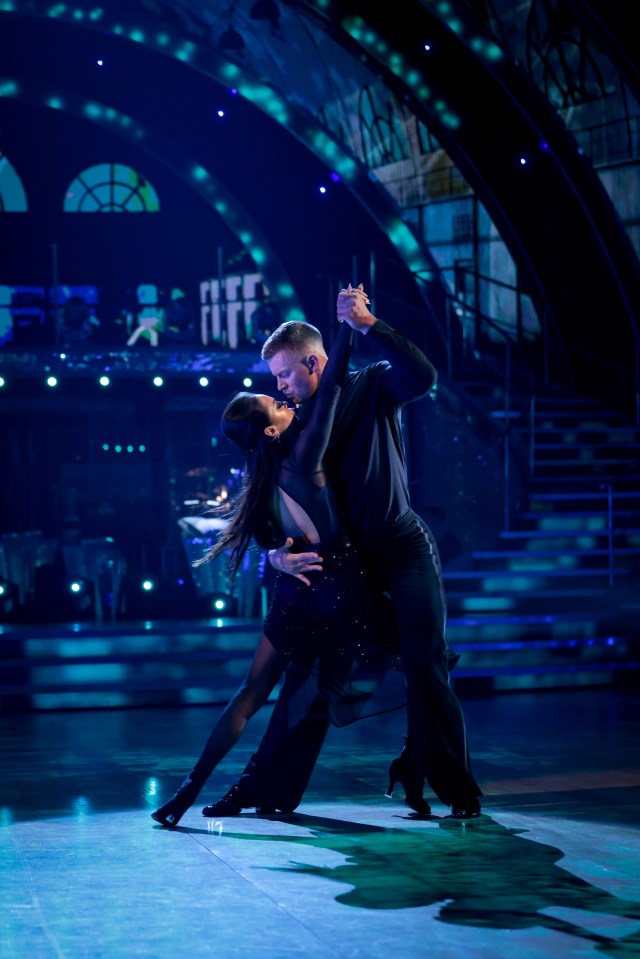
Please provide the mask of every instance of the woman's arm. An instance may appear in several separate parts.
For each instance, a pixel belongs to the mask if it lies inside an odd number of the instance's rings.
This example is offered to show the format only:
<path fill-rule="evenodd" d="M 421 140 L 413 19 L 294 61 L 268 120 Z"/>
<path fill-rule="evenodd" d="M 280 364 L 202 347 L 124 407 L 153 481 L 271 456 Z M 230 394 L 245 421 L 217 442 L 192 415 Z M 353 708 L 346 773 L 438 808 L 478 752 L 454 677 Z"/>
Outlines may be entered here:
<path fill-rule="evenodd" d="M 349 326 L 345 322 L 341 327 L 322 374 L 310 417 L 295 444 L 290 455 L 284 463 L 284 468 L 296 472 L 314 472 L 320 470 L 333 425 L 335 410 L 340 396 L 342 385 L 348 370 L 353 334 Z"/>

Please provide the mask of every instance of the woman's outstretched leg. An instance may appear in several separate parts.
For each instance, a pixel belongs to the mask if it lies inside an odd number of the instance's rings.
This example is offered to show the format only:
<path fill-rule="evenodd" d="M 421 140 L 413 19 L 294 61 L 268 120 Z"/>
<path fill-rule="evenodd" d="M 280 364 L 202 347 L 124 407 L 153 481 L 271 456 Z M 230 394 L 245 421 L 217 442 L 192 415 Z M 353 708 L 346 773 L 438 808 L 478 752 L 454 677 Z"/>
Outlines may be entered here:
<path fill-rule="evenodd" d="M 266 701 L 283 671 L 284 663 L 283 657 L 275 650 L 266 635 L 262 634 L 247 677 L 229 702 L 213 729 L 199 759 L 173 797 L 151 814 L 154 820 L 164 826 L 172 828 L 176 826 L 184 814 L 194 802 L 213 770 L 240 738 L 249 720 Z"/>

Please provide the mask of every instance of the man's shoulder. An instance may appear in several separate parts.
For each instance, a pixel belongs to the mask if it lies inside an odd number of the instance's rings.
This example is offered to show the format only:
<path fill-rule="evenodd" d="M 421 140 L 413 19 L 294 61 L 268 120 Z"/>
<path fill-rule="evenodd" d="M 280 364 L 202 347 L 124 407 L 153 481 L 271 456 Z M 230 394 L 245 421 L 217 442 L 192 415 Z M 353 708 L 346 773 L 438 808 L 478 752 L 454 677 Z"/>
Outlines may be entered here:
<path fill-rule="evenodd" d="M 368 364 L 360 369 L 348 372 L 347 382 L 354 384 L 363 380 L 374 379 L 383 374 L 386 370 L 390 369 L 390 363 L 384 359 Z"/>

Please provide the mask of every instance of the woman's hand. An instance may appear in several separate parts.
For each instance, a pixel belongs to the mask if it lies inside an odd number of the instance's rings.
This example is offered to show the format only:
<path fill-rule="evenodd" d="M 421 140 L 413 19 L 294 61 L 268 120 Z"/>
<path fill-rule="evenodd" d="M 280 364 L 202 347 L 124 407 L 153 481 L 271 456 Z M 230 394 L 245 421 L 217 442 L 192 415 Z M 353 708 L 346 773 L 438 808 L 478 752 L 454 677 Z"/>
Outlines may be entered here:
<path fill-rule="evenodd" d="M 312 551 L 300 553 L 290 552 L 294 540 L 289 536 L 284 544 L 279 548 L 269 551 L 269 560 L 273 568 L 279 572 L 294 576 L 310 587 L 311 582 L 303 573 L 314 571 L 322 571 L 322 559 L 317 552 Z"/>

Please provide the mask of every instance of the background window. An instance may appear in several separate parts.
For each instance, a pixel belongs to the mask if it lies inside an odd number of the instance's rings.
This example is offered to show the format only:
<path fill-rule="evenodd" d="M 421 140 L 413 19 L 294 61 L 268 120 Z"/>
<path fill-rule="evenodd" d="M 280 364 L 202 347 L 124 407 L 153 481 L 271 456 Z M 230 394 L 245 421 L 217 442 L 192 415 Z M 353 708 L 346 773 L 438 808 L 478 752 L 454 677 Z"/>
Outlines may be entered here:
<path fill-rule="evenodd" d="M 85 213 L 100 212 L 158 212 L 160 208 L 157 193 L 148 181 L 131 167 L 119 164 L 104 163 L 88 168 L 75 178 L 68 188 L 64 199 L 64 211 Z"/>

